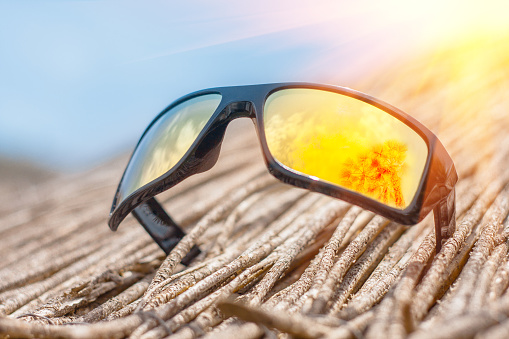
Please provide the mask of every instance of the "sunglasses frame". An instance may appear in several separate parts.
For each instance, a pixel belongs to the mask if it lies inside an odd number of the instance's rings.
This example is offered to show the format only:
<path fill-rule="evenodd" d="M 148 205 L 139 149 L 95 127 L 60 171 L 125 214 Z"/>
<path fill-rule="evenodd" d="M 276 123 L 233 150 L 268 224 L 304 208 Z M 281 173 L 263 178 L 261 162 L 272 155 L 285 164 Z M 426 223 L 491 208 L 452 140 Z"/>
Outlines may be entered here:
<path fill-rule="evenodd" d="M 417 224 L 433 210 L 435 219 L 436 249 L 438 253 L 444 240 L 451 236 L 455 228 L 455 196 L 454 187 L 458 178 L 452 159 L 436 136 L 418 121 L 402 111 L 378 99 L 349 88 L 309 83 L 277 83 L 268 84 L 212 88 L 194 92 L 184 96 L 173 102 L 156 117 L 145 130 L 131 156 L 126 170 L 133 156 L 144 137 L 157 120 L 174 107 L 192 98 L 209 94 L 221 94 L 221 100 L 215 111 L 187 152 L 178 163 L 161 176 L 134 191 L 119 202 L 119 194 L 126 171 L 120 182 L 112 206 L 109 223 L 110 228 L 115 231 L 122 220 L 131 212 L 167 254 L 185 234 L 164 210 L 154 197 L 158 194 L 174 186 L 191 175 L 209 170 L 216 163 L 227 126 L 232 120 L 243 117 L 251 118 L 255 124 L 261 146 L 264 159 L 270 173 L 282 182 L 340 199 L 359 206 L 404 225 Z M 319 90 L 336 93 L 357 99 L 383 110 L 414 130 L 426 143 L 428 150 L 425 166 L 415 195 L 411 203 L 404 209 L 394 208 L 358 193 L 294 171 L 276 161 L 270 152 L 265 137 L 263 111 L 266 100 L 273 93 L 282 90 L 296 88 Z M 182 262 L 189 263 L 200 251 L 196 246 Z"/>

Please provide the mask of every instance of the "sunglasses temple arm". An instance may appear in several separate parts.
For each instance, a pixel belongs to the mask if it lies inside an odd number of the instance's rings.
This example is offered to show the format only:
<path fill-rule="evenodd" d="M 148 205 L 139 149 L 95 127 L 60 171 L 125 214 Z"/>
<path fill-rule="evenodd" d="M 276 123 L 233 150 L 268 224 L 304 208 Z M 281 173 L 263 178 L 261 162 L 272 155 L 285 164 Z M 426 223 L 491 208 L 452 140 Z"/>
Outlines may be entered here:
<path fill-rule="evenodd" d="M 442 245 L 446 240 L 452 236 L 454 232 L 456 227 L 455 208 L 455 189 L 453 188 L 448 195 L 437 204 L 433 210 L 435 225 L 436 247 L 436 255 L 440 252 Z"/>
<path fill-rule="evenodd" d="M 165 253 L 168 255 L 171 251 L 186 234 L 165 211 L 155 198 L 151 198 L 142 204 L 141 204 L 132 211 L 133 215 Z M 200 249 L 195 245 L 186 256 L 182 259 L 181 263 L 187 266 L 191 263 L 193 259 L 201 253 Z"/>

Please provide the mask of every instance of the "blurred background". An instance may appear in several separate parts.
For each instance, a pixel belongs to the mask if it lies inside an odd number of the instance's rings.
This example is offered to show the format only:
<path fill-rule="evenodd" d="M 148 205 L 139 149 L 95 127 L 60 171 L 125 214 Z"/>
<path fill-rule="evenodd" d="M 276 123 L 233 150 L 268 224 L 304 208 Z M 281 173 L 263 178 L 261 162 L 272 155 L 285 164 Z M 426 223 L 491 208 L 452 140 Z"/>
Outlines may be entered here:
<path fill-rule="evenodd" d="M 270 1 L 266 0 L 248 1 L 70 1 L 60 0 L 14 1 L 0 0 L 0 176 L 5 180 L 28 175 L 34 180 L 56 173 L 69 173 L 87 170 L 118 156 L 131 152 L 144 129 L 157 114 L 179 96 L 207 87 L 275 82 L 300 81 L 336 84 L 362 90 L 360 79 L 378 70 L 396 67 L 400 61 L 461 40 L 481 41 L 485 36 L 506 36 L 509 31 L 509 4 L 507 0 L 459 1 L 430 0 L 424 2 L 398 0 L 384 1 Z"/>

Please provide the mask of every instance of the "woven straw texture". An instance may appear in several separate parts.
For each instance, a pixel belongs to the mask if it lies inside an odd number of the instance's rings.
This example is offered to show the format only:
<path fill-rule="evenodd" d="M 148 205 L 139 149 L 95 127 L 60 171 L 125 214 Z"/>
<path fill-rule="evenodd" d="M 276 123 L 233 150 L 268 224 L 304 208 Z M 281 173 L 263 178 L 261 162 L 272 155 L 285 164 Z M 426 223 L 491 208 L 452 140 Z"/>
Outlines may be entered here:
<path fill-rule="evenodd" d="M 194 176 L 161 195 L 160 200 L 188 234 L 167 258 L 131 216 L 112 234 L 106 224 L 110 202 L 127 158 L 118 159 L 84 174 L 59 176 L 35 185 L 17 186 L 4 179 L 0 199 L 0 337 L 11 338 L 261 338 L 509 338 L 509 269 L 508 250 L 509 218 L 509 46 L 506 41 L 483 37 L 440 49 L 362 79 L 354 87 L 410 113 L 437 134 L 453 158 L 460 177 L 457 187 L 457 230 L 435 257 L 432 215 L 414 227 L 401 226 L 344 202 L 281 184 L 266 172 L 253 126 L 239 122 L 228 132 L 218 164 L 209 172 Z M 204 251 L 190 267 L 180 266 L 179 261 L 195 243 Z M 331 78 L 329 82 L 341 85 L 340 79 Z"/>

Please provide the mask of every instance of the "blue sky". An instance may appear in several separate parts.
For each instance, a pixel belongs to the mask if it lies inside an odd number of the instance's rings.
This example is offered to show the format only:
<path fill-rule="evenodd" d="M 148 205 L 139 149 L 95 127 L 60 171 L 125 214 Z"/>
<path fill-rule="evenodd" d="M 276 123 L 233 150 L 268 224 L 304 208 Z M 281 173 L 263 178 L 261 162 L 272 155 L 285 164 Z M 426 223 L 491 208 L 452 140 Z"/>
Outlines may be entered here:
<path fill-rule="evenodd" d="M 180 95 L 203 88 L 228 85 L 289 81 L 332 82 L 342 78 L 341 85 L 355 84 L 355 79 L 385 63 L 391 63 L 405 55 L 413 54 L 445 36 L 454 36 L 466 25 L 485 24 L 482 11 L 489 11 L 490 23 L 505 22 L 500 14 L 504 1 L 493 1 L 493 6 L 469 6 L 458 12 L 459 1 L 442 2 L 432 1 L 418 7 L 406 1 L 313 1 L 107 1 L 50 1 L 0 0 L 0 155 L 29 160 L 50 168 L 64 170 L 79 170 L 94 166 L 123 152 L 130 152 L 144 129 L 155 115 Z"/>

